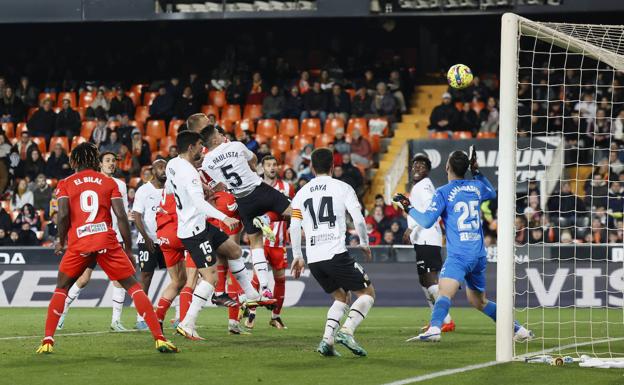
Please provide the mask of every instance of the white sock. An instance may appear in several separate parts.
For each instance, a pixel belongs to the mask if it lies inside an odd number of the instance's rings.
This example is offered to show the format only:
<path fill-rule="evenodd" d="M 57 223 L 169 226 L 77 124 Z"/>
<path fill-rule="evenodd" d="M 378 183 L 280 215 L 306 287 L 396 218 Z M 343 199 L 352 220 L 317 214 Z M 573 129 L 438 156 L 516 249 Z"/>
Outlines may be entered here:
<path fill-rule="evenodd" d="M 66 298 L 63 315 L 64 314 L 65 315 L 68 313 L 70 305 L 72 304 L 75 299 L 77 299 L 80 293 L 83 289 L 83 288 L 78 287 L 76 283 L 74 283 L 69 290 Z"/>
<path fill-rule="evenodd" d="M 137 323 L 140 322 L 144 322 L 144 318 L 140 315 L 137 313 L 136 321 Z"/>
<path fill-rule="evenodd" d="M 180 315 L 180 311 L 179 296 L 176 296 L 176 297 L 173 304 L 175 308 L 175 319 L 179 320 Z"/>
<path fill-rule="evenodd" d="M 372 296 L 364 294 L 359 297 L 352 305 L 350 309 L 348 318 L 343 325 L 343 329 L 345 329 L 347 333 L 353 334 L 359 325 L 366 316 L 373 305 L 374 299 Z"/>
<path fill-rule="evenodd" d="M 340 322 L 342 318 L 348 309 L 348 304 L 338 301 L 334 301 L 332 305 L 328 310 L 327 317 L 323 339 L 328 345 L 333 345 L 334 341 L 334 336 L 340 326 Z"/>
<path fill-rule="evenodd" d="M 435 304 L 435 300 L 438 298 L 439 292 L 439 287 L 436 283 L 435 285 L 430 286 L 427 290 L 430 295 L 433 299 L 433 300 Z M 449 311 L 443 321 L 444 324 L 449 323 L 453 320 L 452 319 Z"/>
<path fill-rule="evenodd" d="M 120 321 L 124 303 L 126 291 L 124 288 L 113 287 L 112 296 L 112 323 Z"/>
<path fill-rule="evenodd" d="M 268 264 L 265 256 L 263 248 L 251 249 L 252 261 L 259 281 L 261 292 L 267 288 L 268 288 L 269 280 Z"/>
<path fill-rule="evenodd" d="M 431 295 L 427 288 L 421 286 L 421 288 L 423 291 L 425 295 L 426 300 L 431 310 L 433 310 L 435 300 Z"/>
<path fill-rule="evenodd" d="M 214 286 L 202 279 L 197 285 L 193 293 L 193 298 L 190 306 L 185 318 L 181 323 L 184 328 L 190 329 L 194 329 L 196 320 L 201 309 L 205 306 L 207 302 L 211 297 L 214 291 Z"/>
<path fill-rule="evenodd" d="M 242 258 L 239 258 L 235 260 L 228 260 L 228 266 L 230 271 L 239 283 L 241 287 L 244 291 L 247 298 L 253 299 L 258 298 L 259 294 L 255 289 L 252 284 L 250 275 L 244 263 Z"/>

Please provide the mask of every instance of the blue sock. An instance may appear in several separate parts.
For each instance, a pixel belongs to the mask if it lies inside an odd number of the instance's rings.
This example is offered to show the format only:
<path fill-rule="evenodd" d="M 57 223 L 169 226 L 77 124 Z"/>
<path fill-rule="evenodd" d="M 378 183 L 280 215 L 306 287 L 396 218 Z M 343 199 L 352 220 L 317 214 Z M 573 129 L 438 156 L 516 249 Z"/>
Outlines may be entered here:
<path fill-rule="evenodd" d="M 448 313 L 450 308 L 451 302 L 450 298 L 443 296 L 439 296 L 435 302 L 434 308 L 433 308 L 430 326 L 435 327 L 441 328 L 444 319 Z"/>
<path fill-rule="evenodd" d="M 482 311 L 483 313 L 489 317 L 495 322 L 496 322 L 496 303 L 492 301 L 489 301 Z M 521 326 L 518 322 L 514 320 L 514 333 L 518 331 L 518 330 Z"/>

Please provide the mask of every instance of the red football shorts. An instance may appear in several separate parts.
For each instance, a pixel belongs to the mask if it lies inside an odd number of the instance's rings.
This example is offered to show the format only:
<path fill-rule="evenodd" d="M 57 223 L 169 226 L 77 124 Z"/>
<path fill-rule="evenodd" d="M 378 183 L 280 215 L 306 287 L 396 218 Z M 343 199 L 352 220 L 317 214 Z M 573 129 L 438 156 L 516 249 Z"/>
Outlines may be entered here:
<path fill-rule="evenodd" d="M 288 268 L 288 264 L 287 260 L 286 249 L 282 247 L 271 247 L 265 246 L 264 250 L 267 261 L 273 270 L 279 270 Z"/>
<path fill-rule="evenodd" d="M 78 278 L 84 271 L 87 267 L 95 261 L 104 271 L 111 280 L 115 281 L 127 278 L 135 275 L 135 269 L 129 258 L 120 246 L 117 245 L 111 248 L 104 249 L 84 255 L 77 251 L 68 248 L 63 257 L 59 266 L 59 271 L 73 278 Z"/>
<path fill-rule="evenodd" d="M 185 255 L 185 259 L 186 267 L 189 268 L 197 268 L 195 263 L 194 263 L 193 259 L 190 254 L 191 253 L 186 252 Z"/>
<path fill-rule="evenodd" d="M 161 251 L 162 251 L 165 261 L 166 267 L 169 268 L 177 264 L 185 259 L 185 249 L 182 243 L 175 233 L 176 232 L 170 232 L 165 229 L 157 233 Z"/>

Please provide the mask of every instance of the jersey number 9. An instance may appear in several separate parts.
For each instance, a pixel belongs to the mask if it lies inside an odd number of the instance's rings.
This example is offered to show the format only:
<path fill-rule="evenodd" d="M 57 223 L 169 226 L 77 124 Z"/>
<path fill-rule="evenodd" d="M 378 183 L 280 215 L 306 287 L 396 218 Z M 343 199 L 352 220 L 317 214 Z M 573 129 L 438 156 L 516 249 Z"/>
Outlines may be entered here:
<path fill-rule="evenodd" d="M 82 211 L 89 214 L 85 222 L 88 223 L 92 222 L 95 218 L 98 212 L 99 204 L 98 194 L 91 190 L 84 190 L 80 195 L 80 205 Z"/>

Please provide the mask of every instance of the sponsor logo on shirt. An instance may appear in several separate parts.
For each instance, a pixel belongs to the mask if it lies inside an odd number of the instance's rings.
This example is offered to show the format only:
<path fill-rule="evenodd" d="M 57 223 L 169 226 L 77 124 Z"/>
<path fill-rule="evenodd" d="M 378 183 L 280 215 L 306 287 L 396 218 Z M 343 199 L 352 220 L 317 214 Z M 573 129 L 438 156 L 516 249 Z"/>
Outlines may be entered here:
<path fill-rule="evenodd" d="M 76 229 L 77 237 L 80 238 L 90 235 L 94 234 L 101 233 L 108 231 L 107 225 L 104 221 L 100 223 L 92 223 L 81 226 Z"/>
<path fill-rule="evenodd" d="M 328 233 L 324 234 L 316 235 L 311 236 L 310 243 L 311 246 L 313 246 L 320 243 L 324 243 L 332 241 L 338 239 L 336 234 L 334 233 Z"/>
<path fill-rule="evenodd" d="M 460 241 L 477 241 L 481 240 L 481 236 L 479 233 L 475 233 L 464 232 L 460 233 Z"/>

